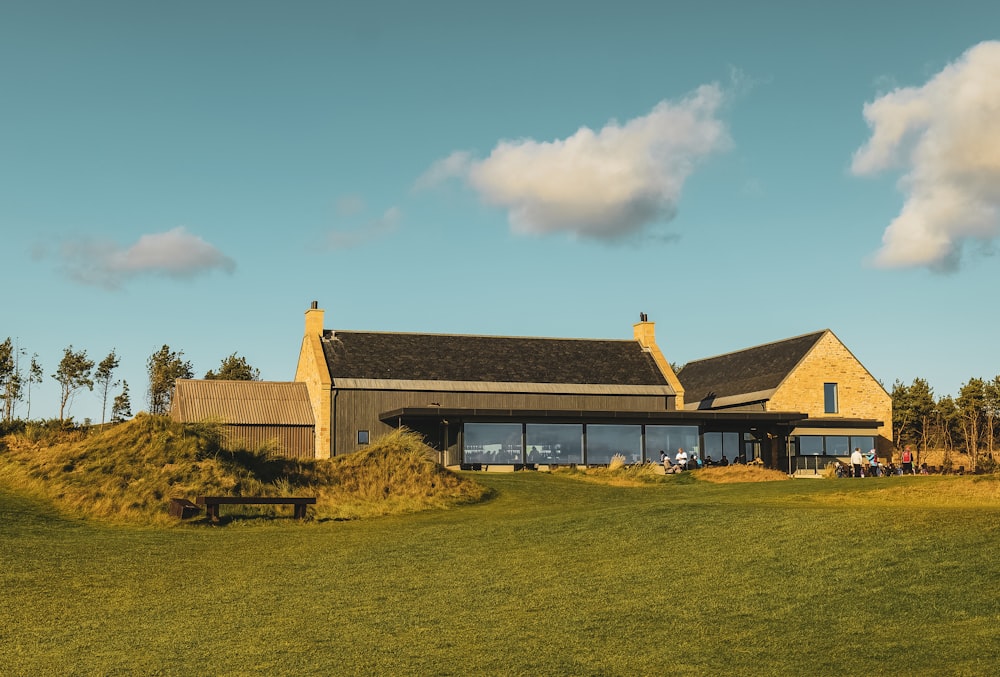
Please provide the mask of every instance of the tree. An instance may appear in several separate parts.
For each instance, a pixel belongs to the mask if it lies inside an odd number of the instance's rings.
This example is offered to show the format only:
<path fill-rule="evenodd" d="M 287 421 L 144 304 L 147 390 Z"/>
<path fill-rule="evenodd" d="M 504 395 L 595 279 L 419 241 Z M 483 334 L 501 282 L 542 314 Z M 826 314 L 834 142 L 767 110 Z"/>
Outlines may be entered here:
<path fill-rule="evenodd" d="M 907 444 L 917 445 L 919 449 L 926 450 L 928 446 L 935 403 L 933 392 L 927 381 L 916 377 L 909 387 L 898 380 L 894 383 L 892 391 L 893 421 L 893 428 L 896 434 L 896 446 L 901 447 Z"/>
<path fill-rule="evenodd" d="M 10 421 L 13 416 L 13 405 L 20 393 L 20 380 L 16 364 L 16 352 L 12 341 L 10 337 L 0 344 L 0 396 L 4 401 L 2 412 L 4 421 Z"/>
<path fill-rule="evenodd" d="M 126 380 L 122 380 L 122 392 L 114 398 L 111 414 L 112 422 L 119 423 L 124 421 L 132 416 L 128 385 Z"/>
<path fill-rule="evenodd" d="M 208 380 L 229 380 L 256 381 L 260 380 L 260 374 L 259 370 L 250 366 L 244 357 L 238 356 L 235 352 L 221 361 L 220 368 L 217 373 L 210 370 L 205 374 L 204 378 Z"/>
<path fill-rule="evenodd" d="M 191 362 L 182 360 L 183 351 L 172 352 L 168 345 L 163 345 L 160 350 L 151 355 L 147 362 L 149 381 L 149 409 L 151 414 L 163 414 L 169 410 L 175 381 L 179 378 L 193 378 L 193 371 Z"/>
<path fill-rule="evenodd" d="M 27 382 L 27 409 L 26 418 L 30 419 L 31 395 L 31 384 L 41 384 L 43 381 L 43 370 L 41 364 L 37 361 L 38 355 L 36 353 L 32 355 L 29 368 Z"/>
<path fill-rule="evenodd" d="M 91 377 L 91 372 L 94 366 L 94 362 L 87 358 L 86 350 L 74 351 L 72 345 L 64 349 L 64 355 L 52 377 L 60 383 L 61 389 L 59 416 L 60 421 L 64 421 L 66 412 L 76 392 L 85 387 L 92 391 L 94 383 Z"/>
<path fill-rule="evenodd" d="M 985 382 L 984 392 L 985 404 L 986 426 L 985 435 L 987 446 L 987 450 L 991 459 L 993 456 L 996 433 L 996 421 L 1000 414 L 1000 376 L 996 376 L 991 380 Z"/>
<path fill-rule="evenodd" d="M 963 435 L 967 452 L 971 457 L 972 470 L 976 470 L 986 419 L 986 384 L 981 378 L 970 378 L 968 382 L 961 387 L 956 402 L 959 412 Z"/>
<path fill-rule="evenodd" d="M 109 389 L 113 386 L 117 386 L 119 382 L 113 380 L 113 372 L 119 367 L 120 361 L 113 348 L 112 351 L 100 362 L 94 375 L 94 380 L 99 387 L 99 391 L 102 401 L 102 418 L 101 420 L 102 426 L 105 422 L 105 415 Z"/>

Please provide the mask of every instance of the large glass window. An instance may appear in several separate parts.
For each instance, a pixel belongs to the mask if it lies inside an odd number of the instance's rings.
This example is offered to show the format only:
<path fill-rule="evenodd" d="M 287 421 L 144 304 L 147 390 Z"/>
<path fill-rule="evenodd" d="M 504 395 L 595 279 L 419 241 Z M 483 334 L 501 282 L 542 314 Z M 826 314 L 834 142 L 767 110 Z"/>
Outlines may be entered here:
<path fill-rule="evenodd" d="M 642 460 L 641 447 L 641 425 L 586 425 L 587 447 L 586 464 L 607 464 L 615 454 L 622 454 L 625 458 L 626 463 L 638 463 Z"/>
<path fill-rule="evenodd" d="M 824 455 L 825 450 L 824 437 L 817 435 L 800 435 L 798 438 L 798 455 Z"/>
<path fill-rule="evenodd" d="M 522 425 L 506 423 L 466 423 L 464 427 L 463 444 L 463 463 L 498 464 L 516 464 L 523 463 L 522 444 Z"/>
<path fill-rule="evenodd" d="M 851 450 L 849 437 L 845 436 L 826 436 L 826 455 L 834 456 L 849 455 Z"/>
<path fill-rule="evenodd" d="M 730 464 L 737 458 L 740 453 L 740 434 L 736 432 L 707 432 L 703 434 L 704 444 L 704 459 L 710 459 L 714 462 L 720 462 L 724 455 Z"/>
<path fill-rule="evenodd" d="M 836 383 L 824 383 L 824 412 L 829 414 L 832 413 L 838 413 L 839 409 L 838 398 L 838 389 Z"/>
<path fill-rule="evenodd" d="M 581 424 L 526 424 L 526 437 L 527 463 L 558 464 L 583 463 L 583 447 L 582 442 L 583 428 Z"/>
<path fill-rule="evenodd" d="M 664 451 L 671 459 L 675 458 L 679 449 L 683 449 L 686 454 L 699 454 L 699 430 L 697 426 L 674 426 L 646 425 L 646 460 L 660 462 L 660 450 Z"/>
<path fill-rule="evenodd" d="M 798 440 L 798 455 L 849 456 L 855 447 L 866 453 L 874 447 L 874 436 L 856 436 L 830 435 L 826 436 L 814 435 L 799 435 Z"/>
<path fill-rule="evenodd" d="M 875 438 L 872 436 L 851 436 L 850 441 L 850 449 L 859 448 L 864 453 L 868 453 L 870 450 L 875 449 Z"/>

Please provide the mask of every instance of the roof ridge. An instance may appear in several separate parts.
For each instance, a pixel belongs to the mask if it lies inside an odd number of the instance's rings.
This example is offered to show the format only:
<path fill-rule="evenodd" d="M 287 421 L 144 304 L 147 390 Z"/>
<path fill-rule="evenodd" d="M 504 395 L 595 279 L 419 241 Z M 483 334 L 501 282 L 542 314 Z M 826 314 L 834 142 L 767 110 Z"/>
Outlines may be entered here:
<path fill-rule="evenodd" d="M 348 330 L 326 329 L 323 335 L 352 334 L 365 334 L 438 337 L 464 338 L 507 339 L 553 341 L 565 341 L 618 342 L 632 343 L 637 340 L 633 338 L 597 338 L 575 337 L 550 337 L 515 335 L 476 334 L 421 332 L 393 331 L 361 330 L 352 329 Z"/>
<path fill-rule="evenodd" d="M 691 364 L 707 361 L 739 354 L 758 349 L 772 346 L 812 336 L 818 336 L 831 331 L 828 328 L 811 332 L 808 332 L 795 336 L 768 342 L 707 357 L 693 360 L 685 364 L 685 367 Z"/>

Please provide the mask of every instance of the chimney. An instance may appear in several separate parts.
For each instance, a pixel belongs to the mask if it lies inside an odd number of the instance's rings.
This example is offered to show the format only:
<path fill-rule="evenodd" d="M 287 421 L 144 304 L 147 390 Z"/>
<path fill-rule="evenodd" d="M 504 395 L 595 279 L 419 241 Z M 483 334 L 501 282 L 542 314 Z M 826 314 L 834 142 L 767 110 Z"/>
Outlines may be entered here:
<path fill-rule="evenodd" d="M 324 310 L 318 308 L 318 302 L 314 300 L 311 304 L 310 309 L 305 312 L 305 336 L 321 336 L 324 330 Z"/>
<path fill-rule="evenodd" d="M 684 389 L 666 358 L 655 342 L 655 323 L 648 320 L 648 315 L 640 312 L 640 322 L 633 325 L 635 339 L 643 349 L 650 351 L 654 360 L 667 381 L 674 390 L 676 397 L 674 406 L 678 409 L 684 409 Z"/>
<path fill-rule="evenodd" d="M 647 313 L 641 312 L 639 322 L 633 325 L 635 341 L 638 341 L 643 348 L 649 349 L 655 346 L 655 323 L 649 321 Z"/>

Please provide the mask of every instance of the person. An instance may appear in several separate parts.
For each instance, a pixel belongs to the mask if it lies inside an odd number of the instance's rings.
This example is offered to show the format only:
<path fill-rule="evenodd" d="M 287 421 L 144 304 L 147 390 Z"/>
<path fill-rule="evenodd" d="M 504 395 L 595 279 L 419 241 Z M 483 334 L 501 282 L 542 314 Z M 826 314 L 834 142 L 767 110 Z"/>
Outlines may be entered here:
<path fill-rule="evenodd" d="M 906 445 L 901 455 L 902 469 L 903 467 L 902 474 L 914 474 L 913 467 L 913 454 L 911 445 Z"/>
<path fill-rule="evenodd" d="M 880 464 L 878 459 L 876 450 L 872 448 L 868 454 L 868 461 L 871 468 L 871 476 L 876 477 L 881 476 L 881 471 Z"/>
<path fill-rule="evenodd" d="M 863 460 L 863 456 L 859 447 L 856 447 L 850 458 L 853 469 L 853 477 L 863 477 L 863 472 L 862 468 Z"/>
<path fill-rule="evenodd" d="M 688 463 L 688 456 L 683 448 L 679 448 L 675 458 L 676 463 L 682 470 L 686 468 Z"/>
<path fill-rule="evenodd" d="M 729 464 L 727 457 L 723 454 L 719 463 L 720 466 L 728 466 Z"/>

